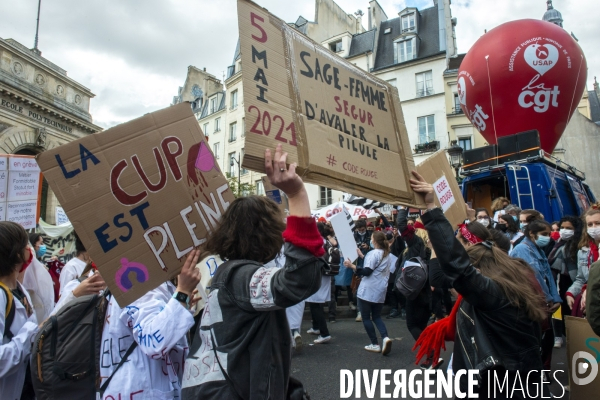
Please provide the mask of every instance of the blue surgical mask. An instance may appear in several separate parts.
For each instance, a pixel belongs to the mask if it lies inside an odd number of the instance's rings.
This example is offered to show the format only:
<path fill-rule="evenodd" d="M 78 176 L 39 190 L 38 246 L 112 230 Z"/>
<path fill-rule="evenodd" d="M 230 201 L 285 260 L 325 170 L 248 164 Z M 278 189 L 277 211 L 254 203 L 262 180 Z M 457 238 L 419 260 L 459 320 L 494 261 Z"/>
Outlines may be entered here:
<path fill-rule="evenodd" d="M 37 257 L 40 258 L 44 256 L 47 250 L 47 248 L 45 244 L 44 244 L 40 246 L 36 253 Z"/>
<path fill-rule="evenodd" d="M 526 228 L 527 224 L 528 223 L 520 223 L 520 230 L 522 230 L 522 231 Z"/>
<path fill-rule="evenodd" d="M 514 215 L 511 217 L 515 220 L 513 221 L 518 221 L 517 216 Z"/>
<path fill-rule="evenodd" d="M 372 240 L 370 240 L 370 247 L 373 248 L 374 248 L 374 244 Z"/>
<path fill-rule="evenodd" d="M 549 236 L 538 236 L 538 237 L 536 240 L 536 244 L 540 247 L 544 247 L 548 245 L 550 243 L 551 239 Z"/>

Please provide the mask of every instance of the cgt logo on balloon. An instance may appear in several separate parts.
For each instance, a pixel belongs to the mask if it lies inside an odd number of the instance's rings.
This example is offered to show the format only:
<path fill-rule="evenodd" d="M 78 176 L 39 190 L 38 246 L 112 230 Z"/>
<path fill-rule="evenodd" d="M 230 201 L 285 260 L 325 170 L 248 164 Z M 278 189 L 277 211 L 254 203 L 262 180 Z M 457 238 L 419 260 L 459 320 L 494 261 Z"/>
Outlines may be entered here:
<path fill-rule="evenodd" d="M 457 79 L 465 78 L 459 84 L 459 98 L 462 108 L 467 116 L 489 144 L 496 144 L 499 138 L 530 130 L 538 130 L 542 150 L 552 153 L 583 96 L 587 75 L 587 64 L 580 45 L 562 28 L 549 22 L 528 19 L 508 22 L 489 31 L 478 39 L 460 63 Z"/>
<path fill-rule="evenodd" d="M 536 42 L 527 46 L 523 52 L 523 56 L 527 64 L 537 72 L 532 78 L 528 85 L 523 88 L 521 93 L 518 98 L 518 102 L 521 107 L 526 108 L 532 107 L 535 112 L 542 113 L 547 112 L 551 104 L 554 107 L 559 107 L 558 96 L 560 93 L 558 84 L 550 88 L 546 88 L 545 83 L 542 78 L 544 74 L 554 67 L 557 63 L 559 58 L 559 51 L 555 45 L 551 43 L 540 44 L 539 42 L 544 40 L 548 41 L 551 39 L 543 39 L 538 37 L 527 40 L 513 52 L 513 56 L 518 55 L 523 45 L 533 41 Z M 563 50 L 565 55 L 568 59 L 568 68 L 572 66 L 566 50 Z M 552 42 L 561 48 L 563 47 L 555 41 Z"/>
<path fill-rule="evenodd" d="M 486 130 L 487 126 L 486 121 L 489 117 L 483 110 L 483 109 L 479 104 L 475 104 L 474 110 L 469 110 L 467 104 L 467 86 L 465 78 L 474 86 L 475 82 L 471 75 L 466 71 L 460 71 L 459 78 L 457 84 L 457 88 L 459 101 L 463 110 L 468 116 L 471 121 L 479 132 L 482 133 Z"/>

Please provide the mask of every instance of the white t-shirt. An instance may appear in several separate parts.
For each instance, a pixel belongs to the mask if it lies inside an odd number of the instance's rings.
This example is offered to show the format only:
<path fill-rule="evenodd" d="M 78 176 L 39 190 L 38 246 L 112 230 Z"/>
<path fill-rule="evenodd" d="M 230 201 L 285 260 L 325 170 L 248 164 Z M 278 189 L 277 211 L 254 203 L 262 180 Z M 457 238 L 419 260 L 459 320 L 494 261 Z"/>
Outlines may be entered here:
<path fill-rule="evenodd" d="M 364 268 L 369 268 L 373 270 L 372 275 L 362 277 L 357 293 L 358 298 L 374 303 L 384 303 L 389 279 L 391 263 L 391 259 L 389 255 L 384 259 L 382 260 L 384 250 L 376 249 L 371 251 L 365 256 L 364 263 Z"/>
<path fill-rule="evenodd" d="M 60 284 L 60 290 L 59 294 L 62 295 L 65 286 L 71 281 L 78 278 L 82 273 L 87 263 L 83 261 L 76 257 L 67 262 L 67 263 L 63 268 L 60 274 L 59 282 Z"/>

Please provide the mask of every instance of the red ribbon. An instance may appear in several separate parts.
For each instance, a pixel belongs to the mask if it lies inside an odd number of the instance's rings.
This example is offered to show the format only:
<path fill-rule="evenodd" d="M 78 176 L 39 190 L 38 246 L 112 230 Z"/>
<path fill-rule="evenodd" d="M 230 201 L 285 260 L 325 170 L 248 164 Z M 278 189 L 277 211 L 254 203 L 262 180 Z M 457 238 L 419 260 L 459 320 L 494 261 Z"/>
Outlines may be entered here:
<path fill-rule="evenodd" d="M 483 242 L 483 240 L 473 234 L 467 229 L 467 225 L 465 224 L 461 224 L 459 225 L 458 225 L 462 236 L 469 242 L 474 245 Z"/>

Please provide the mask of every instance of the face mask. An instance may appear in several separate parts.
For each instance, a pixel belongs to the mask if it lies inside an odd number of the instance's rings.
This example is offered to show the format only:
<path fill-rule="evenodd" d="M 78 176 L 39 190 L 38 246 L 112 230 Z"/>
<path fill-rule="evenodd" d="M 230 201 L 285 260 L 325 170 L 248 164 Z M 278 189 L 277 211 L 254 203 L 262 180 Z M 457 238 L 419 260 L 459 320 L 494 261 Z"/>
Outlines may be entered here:
<path fill-rule="evenodd" d="M 489 219 L 487 218 L 482 218 L 484 219 L 480 219 L 477 221 L 485 227 L 488 227 L 490 223 Z"/>
<path fill-rule="evenodd" d="M 520 223 L 520 229 L 523 230 L 525 229 L 528 224 L 526 223 Z"/>
<path fill-rule="evenodd" d="M 540 247 L 544 247 L 550 243 L 551 238 L 548 236 L 538 236 L 538 238 L 536 240 L 536 244 Z"/>
<path fill-rule="evenodd" d="M 372 240 L 370 242 L 370 247 L 373 248 L 374 248 L 374 244 Z"/>
<path fill-rule="evenodd" d="M 561 229 L 559 233 L 562 240 L 567 240 L 573 237 L 574 235 L 574 230 L 568 229 Z"/>
<path fill-rule="evenodd" d="M 32 249 L 28 247 L 27 249 L 29 252 L 30 256 L 28 261 L 24 261 L 21 268 L 20 273 L 26 270 L 29 265 L 30 265 L 34 257 Z"/>
<path fill-rule="evenodd" d="M 596 227 L 598 228 L 588 228 L 587 231 L 588 235 L 593 239 L 596 240 L 600 240 L 600 227 Z"/>
<path fill-rule="evenodd" d="M 515 220 L 513 221 L 518 221 L 517 216 L 512 215 L 514 216 L 511 217 Z"/>
<path fill-rule="evenodd" d="M 505 224 L 498 224 L 497 223 L 496 228 L 503 232 L 506 232 L 507 228 L 507 225 Z"/>
<path fill-rule="evenodd" d="M 560 232 L 553 231 L 550 236 L 553 240 L 558 241 L 561 237 L 561 236 Z"/>
<path fill-rule="evenodd" d="M 44 244 L 40 246 L 36 253 L 37 257 L 40 258 L 44 256 L 47 250 L 47 248 L 45 244 Z"/>
<path fill-rule="evenodd" d="M 366 233 L 366 231 L 362 232 L 358 231 L 358 232 L 360 236 L 364 236 Z"/>

